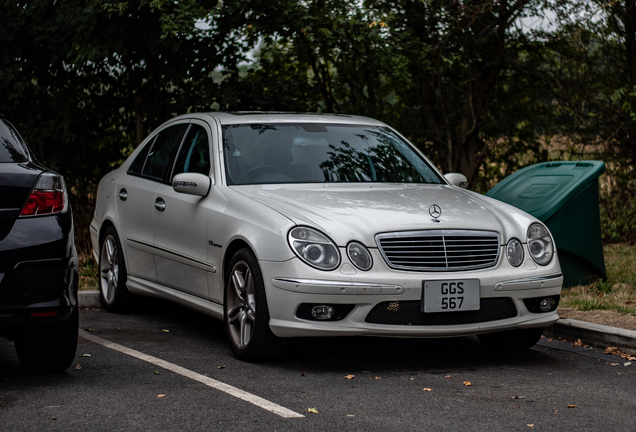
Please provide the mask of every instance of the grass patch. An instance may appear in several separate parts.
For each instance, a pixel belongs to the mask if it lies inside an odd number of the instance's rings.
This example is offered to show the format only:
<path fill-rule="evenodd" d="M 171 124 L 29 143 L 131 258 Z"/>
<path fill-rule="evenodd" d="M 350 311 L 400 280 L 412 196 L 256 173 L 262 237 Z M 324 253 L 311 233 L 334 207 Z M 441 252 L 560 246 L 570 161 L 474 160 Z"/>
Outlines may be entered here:
<path fill-rule="evenodd" d="M 614 311 L 624 314 L 631 314 L 636 315 L 636 247 L 625 244 L 612 244 L 604 246 L 605 263 L 608 276 L 607 281 L 598 281 L 589 285 L 572 287 L 563 290 L 560 306 L 569 307 L 582 311 L 599 310 L 607 310 Z"/>
<path fill-rule="evenodd" d="M 97 264 L 91 254 L 80 254 L 79 259 L 79 290 L 88 290 L 97 289 L 98 283 L 97 272 L 98 274 L 98 268 Z"/>

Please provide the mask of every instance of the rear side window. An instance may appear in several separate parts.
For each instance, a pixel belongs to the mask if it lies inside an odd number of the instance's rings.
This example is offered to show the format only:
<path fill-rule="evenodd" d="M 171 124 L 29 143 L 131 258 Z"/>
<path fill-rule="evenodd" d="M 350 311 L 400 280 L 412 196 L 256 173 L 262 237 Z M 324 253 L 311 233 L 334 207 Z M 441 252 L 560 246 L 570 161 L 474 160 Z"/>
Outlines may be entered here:
<path fill-rule="evenodd" d="M 179 124 L 167 128 L 162 131 L 140 151 L 128 170 L 128 174 L 139 175 L 158 180 L 164 180 L 165 174 L 168 168 L 172 155 L 176 150 L 184 131 L 189 124 Z"/>
<path fill-rule="evenodd" d="M 174 149 L 178 144 L 186 124 L 179 124 L 168 128 L 159 133 L 148 155 L 142 171 L 142 176 L 163 180 L 171 158 Z"/>
<path fill-rule="evenodd" d="M 208 135 L 205 129 L 201 126 L 194 124 L 190 129 L 179 152 L 175 166 L 173 176 L 182 173 L 198 173 L 206 175 L 210 174 L 210 155 Z"/>
<path fill-rule="evenodd" d="M 130 167 L 128 171 L 129 174 L 141 175 L 142 170 L 147 157 L 149 151 L 152 147 L 156 138 L 152 141 L 146 144 L 141 150 Z"/>
<path fill-rule="evenodd" d="M 24 143 L 15 128 L 9 123 L 0 118 L 0 163 L 13 162 L 26 162 L 28 159 L 28 155 Z"/>

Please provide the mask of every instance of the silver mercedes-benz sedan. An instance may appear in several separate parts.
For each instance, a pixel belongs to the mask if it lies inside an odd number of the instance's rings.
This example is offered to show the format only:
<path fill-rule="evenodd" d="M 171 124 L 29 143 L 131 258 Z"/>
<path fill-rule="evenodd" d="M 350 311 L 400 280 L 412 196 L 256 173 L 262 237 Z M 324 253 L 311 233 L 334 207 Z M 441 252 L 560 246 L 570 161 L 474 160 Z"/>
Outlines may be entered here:
<path fill-rule="evenodd" d="M 275 357 L 283 351 L 282 338 L 365 335 L 416 337 L 441 337 L 477 335 L 485 346 L 503 349 L 526 349 L 536 344 L 545 328 L 558 320 L 557 309 L 563 279 L 553 239 L 544 224 L 516 208 L 465 189 L 467 179 L 459 173 L 441 174 L 431 162 L 398 132 L 376 120 L 358 116 L 237 112 L 190 114 L 173 118 L 154 131 L 119 168 L 106 175 L 100 182 L 91 234 L 94 255 L 99 262 L 101 302 L 107 311 L 125 310 L 134 295 L 162 297 L 223 320 L 231 349 L 238 358 L 253 361 Z"/>

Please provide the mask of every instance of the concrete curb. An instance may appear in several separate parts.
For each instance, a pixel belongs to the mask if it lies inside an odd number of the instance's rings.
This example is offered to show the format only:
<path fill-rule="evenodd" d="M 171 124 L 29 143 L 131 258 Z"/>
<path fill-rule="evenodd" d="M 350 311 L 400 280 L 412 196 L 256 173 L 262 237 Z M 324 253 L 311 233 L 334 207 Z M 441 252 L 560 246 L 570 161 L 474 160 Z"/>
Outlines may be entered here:
<path fill-rule="evenodd" d="M 80 308 L 97 308 L 101 307 L 100 302 L 100 296 L 98 290 L 79 290 L 78 293 L 78 304 Z"/>
<path fill-rule="evenodd" d="M 636 331 L 629 330 L 570 319 L 559 319 L 554 325 L 549 327 L 545 330 L 544 335 L 548 337 L 569 339 L 575 341 L 580 339 L 584 344 L 602 348 L 613 346 L 626 353 L 636 354 Z"/>

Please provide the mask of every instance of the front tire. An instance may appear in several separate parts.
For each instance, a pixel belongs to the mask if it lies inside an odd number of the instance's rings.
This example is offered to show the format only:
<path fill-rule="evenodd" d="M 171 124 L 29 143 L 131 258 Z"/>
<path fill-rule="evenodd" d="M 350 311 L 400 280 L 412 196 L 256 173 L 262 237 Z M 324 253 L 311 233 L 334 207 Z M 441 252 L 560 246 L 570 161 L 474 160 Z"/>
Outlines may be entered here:
<path fill-rule="evenodd" d="M 26 370 L 37 372 L 61 372 L 67 369 L 72 363 L 76 353 L 78 337 L 79 315 L 77 306 L 70 317 L 64 321 L 31 325 L 24 333 L 15 339 L 14 344 L 20 363 Z"/>
<path fill-rule="evenodd" d="M 267 360 L 281 356 L 284 350 L 281 340 L 273 334 L 269 327 L 269 315 L 264 284 L 256 256 L 249 248 L 244 248 L 235 253 L 230 262 L 225 275 L 224 312 L 224 324 L 226 337 L 236 358 L 241 360 L 254 362 Z"/>
<path fill-rule="evenodd" d="M 105 231 L 99 258 L 100 283 L 99 287 L 101 304 L 104 309 L 110 312 L 124 312 L 129 309 L 132 301 L 132 296 L 126 287 L 127 273 L 121 245 L 116 231 L 112 226 Z"/>
<path fill-rule="evenodd" d="M 520 329 L 477 335 L 481 343 L 488 348 L 498 351 L 505 351 L 510 352 L 527 350 L 536 344 L 540 339 L 544 331 L 544 328 L 533 328 L 529 329 Z"/>

